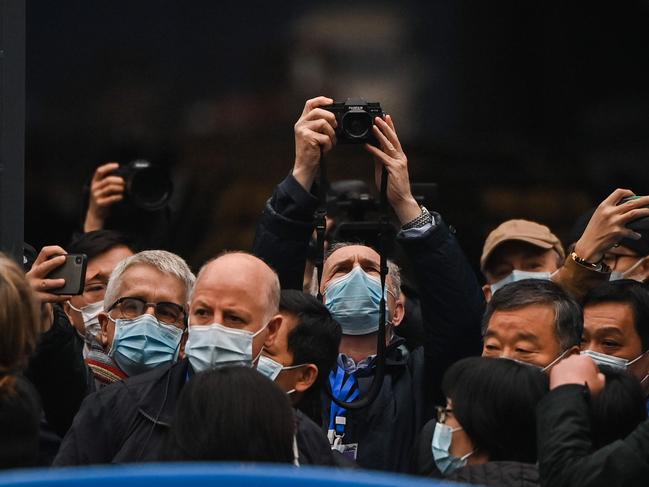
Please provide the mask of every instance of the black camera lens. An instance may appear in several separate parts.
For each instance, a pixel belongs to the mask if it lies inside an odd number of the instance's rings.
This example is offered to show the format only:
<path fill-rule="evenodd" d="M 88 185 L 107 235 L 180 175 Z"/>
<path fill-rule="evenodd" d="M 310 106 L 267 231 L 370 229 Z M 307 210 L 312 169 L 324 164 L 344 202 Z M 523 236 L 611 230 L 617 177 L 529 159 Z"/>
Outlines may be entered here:
<path fill-rule="evenodd" d="M 75 263 L 78 265 L 80 265 L 82 262 L 82 258 L 79 256 L 78 255 L 75 259 Z"/>
<path fill-rule="evenodd" d="M 149 165 L 151 166 L 140 168 L 134 172 L 129 182 L 128 188 L 131 196 L 136 204 L 140 207 L 147 210 L 157 210 L 165 206 L 171 195 L 172 190 L 170 180 L 167 173 L 157 166 Z"/>
<path fill-rule="evenodd" d="M 342 124 L 342 129 L 347 136 L 351 138 L 362 138 L 366 137 L 372 126 L 372 119 L 367 111 L 349 111 L 343 115 L 341 122 Z"/>

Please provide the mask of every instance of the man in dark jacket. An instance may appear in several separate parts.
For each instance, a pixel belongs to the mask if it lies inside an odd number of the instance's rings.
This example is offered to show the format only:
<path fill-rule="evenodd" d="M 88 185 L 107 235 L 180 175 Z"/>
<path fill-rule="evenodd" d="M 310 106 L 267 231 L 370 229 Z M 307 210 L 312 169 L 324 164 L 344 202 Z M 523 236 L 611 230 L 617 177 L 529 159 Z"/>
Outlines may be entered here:
<path fill-rule="evenodd" d="M 189 335 L 185 348 L 186 358 L 173 365 L 160 366 L 150 371 L 110 385 L 87 397 L 60 449 L 54 465 L 70 465 L 148 461 L 159 459 L 167 432 L 175 414 L 177 401 L 184 385 L 196 373 L 213 367 L 232 365 L 256 365 L 262 349 L 273 346 L 282 318 L 277 314 L 280 289 L 276 274 L 259 259 L 243 252 L 224 254 L 205 265 L 199 274 L 192 295 L 189 317 Z M 313 432 L 305 421 L 298 417 L 298 449 L 308 449 L 315 442 Z"/>
<path fill-rule="evenodd" d="M 591 420 L 588 402 L 591 393 L 596 394 L 603 389 L 605 379 L 591 358 L 583 355 L 569 357 L 555 366 L 550 373 L 550 392 L 537 406 L 537 419 L 539 466 L 542 486 L 552 487 L 641 486 L 649 479 L 649 421 L 642 422 L 625 440 L 618 440 L 594 452 L 592 450 Z"/>
<path fill-rule="evenodd" d="M 440 401 L 439 385 L 443 374 L 450 364 L 465 356 L 479 354 L 481 348 L 480 321 L 484 305 L 481 289 L 454 236 L 439 215 L 429 212 L 417 204 L 410 191 L 407 160 L 400 144 L 391 117 L 375 119 L 374 134 L 381 147 L 365 146 L 375 159 L 376 175 L 385 166 L 389 174 L 387 197 L 402 226 L 398 239 L 413 264 L 421 295 L 422 312 L 426 326 L 425 347 L 409 350 L 393 332 L 403 318 L 403 303 L 399 289 L 397 268 L 393 265 L 386 281 L 389 324 L 386 331 L 386 372 L 376 400 L 365 409 L 347 411 L 324 400 L 323 417 L 333 446 L 356 460 L 361 467 L 397 471 L 407 471 L 413 439 L 427 418 L 432 417 L 434 400 Z M 308 101 L 295 127 L 296 157 L 292 173 L 278 187 L 266 207 L 256 234 L 254 252 L 277 270 L 284 288 L 301 289 L 309 239 L 313 230 L 313 215 L 319 201 L 310 193 L 322 154 L 328 152 L 335 143 L 335 116 L 321 107 L 334 101 L 323 96 Z M 337 370 L 330 378 L 333 393 L 344 401 L 366 393 L 375 376 L 378 319 L 362 320 L 365 308 L 344 305 L 350 292 L 341 289 L 341 284 L 353 278 L 357 290 L 359 281 L 375 290 L 378 279 L 379 255 L 371 248 L 361 245 L 335 247 L 325 262 L 320 290 L 333 316 L 341 322 L 343 333 Z M 346 308 L 356 308 L 356 313 L 345 313 Z M 369 313 L 376 316 L 376 305 Z"/>

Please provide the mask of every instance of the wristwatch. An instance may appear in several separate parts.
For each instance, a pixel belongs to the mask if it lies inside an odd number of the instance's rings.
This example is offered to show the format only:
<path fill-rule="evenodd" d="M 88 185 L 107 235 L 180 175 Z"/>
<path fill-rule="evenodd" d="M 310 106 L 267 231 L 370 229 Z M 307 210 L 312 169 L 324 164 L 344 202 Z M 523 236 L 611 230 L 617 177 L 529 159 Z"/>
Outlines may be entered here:
<path fill-rule="evenodd" d="M 581 258 L 573 251 L 570 255 L 573 260 L 578 264 L 582 266 L 598 272 L 606 273 L 610 272 L 610 268 L 603 261 L 603 259 L 596 263 L 593 263 Z"/>
<path fill-rule="evenodd" d="M 403 225 L 401 230 L 406 230 L 418 228 L 421 228 L 425 226 L 434 222 L 433 217 L 427 209 L 423 206 L 421 206 L 422 213 L 417 217 Z"/>

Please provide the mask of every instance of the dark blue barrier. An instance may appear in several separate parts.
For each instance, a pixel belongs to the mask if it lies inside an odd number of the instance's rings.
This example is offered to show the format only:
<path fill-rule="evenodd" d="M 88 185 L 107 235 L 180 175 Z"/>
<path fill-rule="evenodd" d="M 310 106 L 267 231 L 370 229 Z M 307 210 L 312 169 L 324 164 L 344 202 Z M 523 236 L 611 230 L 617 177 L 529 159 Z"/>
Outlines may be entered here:
<path fill-rule="evenodd" d="M 295 487 L 299 486 L 318 487 L 428 487 L 457 485 L 414 477 L 376 472 L 356 471 L 306 467 L 300 468 L 284 466 L 195 463 L 175 464 L 158 464 L 20 470 L 8 471 L 0 474 L 0 486 L 67 487 L 141 487 L 146 486 L 165 487 L 178 486 L 201 487 L 257 487 Z"/>

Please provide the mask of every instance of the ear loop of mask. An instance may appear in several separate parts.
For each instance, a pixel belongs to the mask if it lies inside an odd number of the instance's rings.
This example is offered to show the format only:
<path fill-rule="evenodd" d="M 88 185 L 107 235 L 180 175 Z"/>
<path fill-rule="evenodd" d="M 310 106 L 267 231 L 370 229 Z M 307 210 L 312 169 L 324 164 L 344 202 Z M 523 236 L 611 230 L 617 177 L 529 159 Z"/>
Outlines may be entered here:
<path fill-rule="evenodd" d="M 622 277 L 625 279 L 629 279 L 629 275 L 633 273 L 636 269 L 642 265 L 642 264 L 649 256 L 644 256 L 640 258 L 639 259 L 639 260 L 626 270 L 621 273 Z"/>
<path fill-rule="evenodd" d="M 73 305 L 69 299 L 67 302 L 67 303 L 70 308 L 77 312 L 82 313 L 83 308 L 87 307 L 89 305 L 83 306 L 85 307 L 78 308 Z"/>
<path fill-rule="evenodd" d="M 557 363 L 565 357 L 565 355 L 572 349 L 566 349 L 556 358 L 549 364 L 541 369 L 542 372 L 546 372 Z"/>
<path fill-rule="evenodd" d="M 257 363 L 264 349 L 263 343 L 262 346 L 257 356 L 253 359 L 251 363 L 251 367 L 254 366 L 256 367 L 256 363 Z M 252 338 L 253 342 L 255 338 L 265 330 L 266 330 L 268 326 L 270 323 L 270 321 L 268 321 L 265 326 L 256 332 L 252 334 Z M 252 346 L 252 341 L 251 343 L 251 348 Z M 251 353 L 252 355 L 252 351 L 251 349 Z"/>
<path fill-rule="evenodd" d="M 279 372 L 286 370 L 291 370 L 310 365 L 305 363 L 305 364 L 294 365 L 285 367 L 282 367 L 282 370 Z M 297 392 L 295 388 L 293 388 L 286 392 L 286 394 L 290 396 L 296 392 Z"/>
<path fill-rule="evenodd" d="M 647 350 L 634 359 L 630 361 L 626 364 L 627 369 L 633 364 L 637 362 L 643 358 L 648 352 L 649 354 L 649 350 Z M 649 377 L 649 371 L 640 381 L 641 384 L 644 384 L 645 382 Z"/>
<path fill-rule="evenodd" d="M 462 461 L 464 461 L 467 459 L 472 455 L 475 453 L 476 449 L 474 447 L 474 449 L 467 453 L 461 457 L 458 458 Z M 456 427 L 458 428 L 451 428 L 451 433 L 452 433 L 463 430 L 463 427 L 461 426 Z"/>

